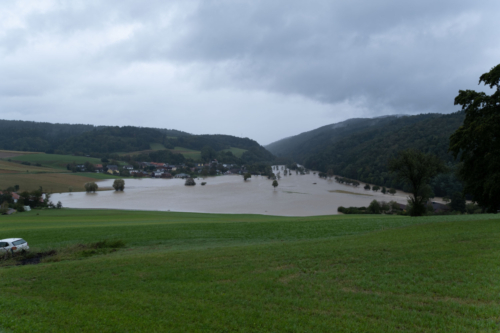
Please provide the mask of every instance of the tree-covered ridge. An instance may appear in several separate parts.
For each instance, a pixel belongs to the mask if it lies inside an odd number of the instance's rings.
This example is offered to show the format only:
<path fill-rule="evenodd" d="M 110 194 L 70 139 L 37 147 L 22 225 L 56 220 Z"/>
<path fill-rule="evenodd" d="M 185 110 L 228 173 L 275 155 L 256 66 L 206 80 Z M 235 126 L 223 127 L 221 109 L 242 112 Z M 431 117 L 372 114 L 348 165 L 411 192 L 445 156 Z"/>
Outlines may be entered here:
<path fill-rule="evenodd" d="M 305 166 L 312 169 L 326 172 L 330 168 L 334 169 L 335 174 L 382 186 L 404 188 L 403 184 L 397 180 L 395 176 L 388 172 L 388 161 L 396 155 L 398 151 L 411 148 L 436 155 L 452 167 L 456 164 L 455 159 L 448 150 L 450 136 L 464 121 L 464 112 L 458 112 L 449 115 L 431 114 L 403 117 L 392 121 L 383 127 L 379 127 L 349 136 L 329 146 L 321 152 L 310 156 L 305 161 Z M 436 195 L 452 195 L 448 192 L 455 191 L 460 185 L 452 174 L 438 176 L 434 181 L 433 188 Z"/>
<path fill-rule="evenodd" d="M 167 135 L 162 133 L 156 129 L 127 126 L 123 127 L 108 127 L 101 129 L 95 129 L 70 138 L 56 149 L 66 152 L 99 153 L 110 153 L 136 151 L 150 149 L 150 142 L 163 142 Z"/>
<path fill-rule="evenodd" d="M 398 116 L 385 116 L 374 118 L 359 118 L 349 119 L 339 123 L 327 125 L 319 128 L 277 141 L 266 146 L 269 151 L 277 156 L 290 158 L 302 164 L 309 155 L 320 152 L 325 149 L 330 145 L 350 135 L 372 128 L 383 127 L 388 123 L 398 118 Z"/>
<path fill-rule="evenodd" d="M 56 124 L 41 122 L 4 120 L 0 120 L 0 149 L 24 151 L 46 151 L 57 147 L 65 142 L 69 138 L 94 129 L 94 125 L 78 124 Z"/>
<path fill-rule="evenodd" d="M 274 156 L 255 141 L 248 138 L 240 138 L 228 135 L 194 135 L 176 130 L 127 126 L 122 127 L 83 125 L 57 124 L 17 121 L 0 120 L 0 149 L 26 151 L 35 151 L 64 154 L 84 154 L 102 156 L 111 154 L 143 151 L 150 150 L 150 143 L 158 143 L 163 145 L 168 149 L 179 147 L 201 151 L 209 148 L 215 152 L 205 157 L 229 163 L 252 163 L 265 161 L 269 162 L 274 160 Z M 179 163 L 184 161 L 183 155 L 175 154 L 169 151 L 164 151 L 160 153 L 144 153 L 151 159 L 167 160 L 171 163 Z M 239 159 L 230 152 L 221 152 L 232 147 L 246 150 Z"/>

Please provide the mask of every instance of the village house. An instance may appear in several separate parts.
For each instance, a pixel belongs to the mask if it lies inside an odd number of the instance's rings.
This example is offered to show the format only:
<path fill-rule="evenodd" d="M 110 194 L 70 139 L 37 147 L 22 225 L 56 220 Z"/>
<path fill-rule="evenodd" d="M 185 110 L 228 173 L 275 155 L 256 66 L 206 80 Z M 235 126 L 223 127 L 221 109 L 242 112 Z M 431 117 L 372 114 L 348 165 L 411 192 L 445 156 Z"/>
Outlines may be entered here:
<path fill-rule="evenodd" d="M 129 171 L 134 169 L 135 168 L 131 165 L 127 165 L 123 167 L 123 169 L 128 170 L 129 170 Z"/>
<path fill-rule="evenodd" d="M 17 193 L 13 192 L 10 193 L 14 203 L 17 203 L 20 197 Z M 0 191 L 0 195 L 4 194 L 2 193 L 4 192 Z"/>
<path fill-rule="evenodd" d="M 161 167 L 165 167 L 165 163 L 160 163 L 152 162 L 151 161 L 150 166 L 155 166 L 157 168 Z"/>
<path fill-rule="evenodd" d="M 189 175 L 184 173 L 180 173 L 180 174 L 175 175 L 175 178 L 180 178 L 185 179 L 183 178 L 188 178 L 191 176 Z"/>
<path fill-rule="evenodd" d="M 96 164 L 95 166 L 94 164 L 95 172 L 98 173 L 102 173 L 103 171 L 103 165 L 101 164 Z"/>
<path fill-rule="evenodd" d="M 108 165 L 107 168 L 108 168 L 107 173 L 112 174 L 112 175 L 115 174 L 119 173 L 118 166 L 116 165 Z"/>

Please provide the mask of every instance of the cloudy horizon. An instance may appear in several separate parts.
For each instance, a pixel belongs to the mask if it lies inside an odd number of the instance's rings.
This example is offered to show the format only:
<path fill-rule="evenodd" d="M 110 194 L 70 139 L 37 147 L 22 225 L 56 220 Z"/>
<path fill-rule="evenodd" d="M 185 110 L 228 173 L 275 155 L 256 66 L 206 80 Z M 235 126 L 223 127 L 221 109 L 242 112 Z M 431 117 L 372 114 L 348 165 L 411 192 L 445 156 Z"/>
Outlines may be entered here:
<path fill-rule="evenodd" d="M 146 3 L 133 0 L 113 1 L 37 0 L 0 3 L 0 119 L 101 125 L 138 126 L 174 129 L 196 134 L 227 134 L 254 139 L 263 145 L 325 125 L 356 117 L 374 117 L 393 114 L 448 113 L 460 110 L 452 102 L 460 89 L 486 90 L 477 84 L 480 75 L 500 63 L 500 38 L 497 26 L 500 3 L 493 1 L 476 2 L 455 0 L 407 2 L 389 0 L 325 1 L 262 0 L 246 1 L 150 1 Z"/>

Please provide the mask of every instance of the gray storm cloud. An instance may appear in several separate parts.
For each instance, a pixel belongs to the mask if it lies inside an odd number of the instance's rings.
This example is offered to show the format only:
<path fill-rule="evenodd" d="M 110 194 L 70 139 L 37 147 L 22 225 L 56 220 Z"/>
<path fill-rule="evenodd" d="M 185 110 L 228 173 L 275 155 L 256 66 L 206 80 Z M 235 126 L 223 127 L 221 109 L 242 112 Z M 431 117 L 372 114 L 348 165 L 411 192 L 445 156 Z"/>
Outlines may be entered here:
<path fill-rule="evenodd" d="M 252 137 L 263 143 L 347 118 L 397 113 L 450 112 L 457 110 L 452 101 L 459 89 L 477 89 L 478 76 L 500 62 L 500 38 L 496 28 L 500 5 L 497 1 L 368 1 L 179 1 L 48 1 L 19 1 L 0 5 L 0 118 L 107 124 L 124 124 L 175 128 L 195 133 L 223 133 Z M 155 120 L 143 116 L 147 111 Z"/>

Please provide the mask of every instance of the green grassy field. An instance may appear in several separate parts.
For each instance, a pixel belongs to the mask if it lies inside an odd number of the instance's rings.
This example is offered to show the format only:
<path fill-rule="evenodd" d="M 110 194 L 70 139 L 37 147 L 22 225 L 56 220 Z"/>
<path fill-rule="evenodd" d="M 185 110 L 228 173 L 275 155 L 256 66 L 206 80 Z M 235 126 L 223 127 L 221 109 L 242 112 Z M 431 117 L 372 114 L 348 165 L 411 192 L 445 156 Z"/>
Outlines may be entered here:
<path fill-rule="evenodd" d="M 4 173 L 0 173 L 0 189 L 5 189 L 10 186 L 19 185 L 20 187 L 20 191 L 31 191 L 39 189 L 42 185 L 43 191 L 47 191 L 50 193 L 55 193 L 68 192 L 70 187 L 71 187 L 74 192 L 84 191 L 84 184 L 88 182 L 94 182 L 98 179 L 108 179 L 106 178 L 99 178 L 93 174 L 73 173 L 49 173 L 31 174 L 27 173 L 23 174 Z"/>
<path fill-rule="evenodd" d="M 196 161 L 201 159 L 201 151 L 198 151 L 186 148 L 180 147 L 175 147 L 175 149 L 171 150 L 171 151 L 175 153 L 179 153 L 183 155 L 184 157 L 189 158 L 190 158 Z"/>
<path fill-rule="evenodd" d="M 33 265 L 0 268 L 0 331 L 101 332 L 143 331 L 154 332 L 335 332 L 371 331 L 376 332 L 459 332 L 499 330 L 500 218 L 494 215 L 480 215 L 413 218 L 394 216 L 356 216 L 286 217 L 155 212 L 78 210 L 36 211 L 0 218 L 0 237 L 22 237 L 28 240 L 33 250 L 57 249 L 105 239 L 126 241 L 127 247 L 113 253 Z"/>
<path fill-rule="evenodd" d="M 0 174 L 5 173 L 39 173 L 56 172 L 60 173 L 62 170 L 51 168 L 39 167 L 31 165 L 24 165 L 19 163 L 11 162 L 3 160 L 0 160 Z"/>
<path fill-rule="evenodd" d="M 162 144 L 160 143 L 150 143 L 150 146 L 151 150 L 163 150 L 167 148 Z"/>
<path fill-rule="evenodd" d="M 239 148 L 232 147 L 229 149 L 225 149 L 221 151 L 227 152 L 225 151 L 230 151 L 233 155 L 239 158 L 241 158 L 242 154 L 247 151 L 247 150 Z"/>
<path fill-rule="evenodd" d="M 94 164 L 99 164 L 101 163 L 100 159 L 96 158 L 81 156 L 64 155 L 52 154 L 38 153 L 40 154 L 31 154 L 14 157 L 11 159 L 17 161 L 22 161 L 34 163 L 40 163 L 43 167 L 47 167 L 66 170 L 66 164 L 74 162 L 78 164 L 83 164 L 87 161 Z"/>

